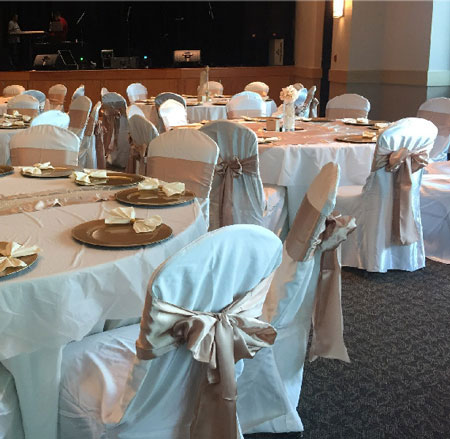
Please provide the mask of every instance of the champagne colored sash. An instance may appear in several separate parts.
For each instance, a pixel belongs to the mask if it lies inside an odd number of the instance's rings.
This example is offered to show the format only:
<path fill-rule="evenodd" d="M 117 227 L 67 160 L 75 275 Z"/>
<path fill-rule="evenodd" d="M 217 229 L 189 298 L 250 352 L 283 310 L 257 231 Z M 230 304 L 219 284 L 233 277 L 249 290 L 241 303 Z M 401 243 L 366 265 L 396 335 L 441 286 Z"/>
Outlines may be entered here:
<path fill-rule="evenodd" d="M 136 343 L 136 351 L 138 358 L 148 360 L 162 355 L 178 347 L 178 345 L 185 344 L 196 361 L 207 364 L 203 381 L 197 393 L 197 400 L 189 437 L 197 439 L 232 439 L 239 438 L 236 415 L 236 405 L 237 391 L 234 364 L 242 358 L 253 358 L 257 351 L 274 343 L 276 336 L 276 330 L 269 324 L 258 319 L 268 290 L 274 274 L 274 272 L 253 289 L 217 313 L 192 311 L 161 301 L 152 295 L 145 305 L 139 338 Z"/>
<path fill-rule="evenodd" d="M 148 145 L 144 144 L 140 145 L 136 145 L 131 137 L 129 137 L 130 148 L 129 157 L 127 168 L 126 172 L 131 173 L 140 174 L 145 172 L 146 160 L 146 153 Z"/>
<path fill-rule="evenodd" d="M 263 117 L 263 116 L 260 109 L 241 110 L 237 109 L 238 110 L 231 110 L 227 112 L 227 118 L 230 119 L 239 119 L 243 117 L 241 116 L 254 117 Z"/>
<path fill-rule="evenodd" d="M 168 182 L 180 181 L 185 183 L 187 189 L 192 191 L 199 198 L 208 198 L 210 190 L 213 172 L 214 172 L 214 164 L 210 163 L 175 158 L 154 156 L 155 157 L 148 157 L 145 175 Z"/>
<path fill-rule="evenodd" d="M 64 104 L 65 94 L 63 93 L 49 93 L 48 97 L 49 101 L 52 106 L 61 106 Z"/>
<path fill-rule="evenodd" d="M 28 108 L 19 108 L 15 107 L 17 108 L 7 108 L 7 114 L 12 114 L 15 112 L 13 111 L 18 111 L 20 114 L 25 115 L 32 117 L 36 117 L 37 116 L 39 111 L 38 109 Z"/>
<path fill-rule="evenodd" d="M 136 103 L 134 102 L 139 101 L 146 100 L 148 96 L 147 94 L 134 94 L 132 95 L 133 103 Z"/>
<path fill-rule="evenodd" d="M 50 161 L 55 166 L 77 166 L 78 162 L 78 152 L 74 151 L 49 149 L 33 148 L 21 147 L 19 148 L 12 148 L 10 152 L 12 166 L 30 166 L 36 163 L 44 163 Z"/>
<path fill-rule="evenodd" d="M 372 167 L 372 172 L 384 167 L 387 172 L 394 173 L 394 194 L 393 198 L 392 231 L 392 243 L 398 245 L 409 245 L 420 240 L 421 237 L 414 218 L 412 207 L 412 195 L 411 191 L 412 183 L 412 173 L 416 172 L 424 167 L 428 164 L 429 145 L 425 145 L 421 150 L 415 151 L 411 151 L 406 148 L 400 148 L 399 150 L 391 152 L 378 146 L 375 155 Z"/>
<path fill-rule="evenodd" d="M 238 178 L 244 174 L 255 176 L 257 175 L 258 167 L 258 159 L 256 154 L 247 158 L 241 159 L 235 156 L 230 161 L 222 161 L 218 163 L 215 169 L 216 174 L 221 176 L 222 179 L 219 191 L 219 217 L 220 227 L 234 224 L 233 223 L 233 179 Z"/>
<path fill-rule="evenodd" d="M 104 129 L 102 121 L 97 121 L 94 128 L 95 142 L 96 155 L 97 161 L 97 169 L 106 169 L 105 149 L 104 146 Z"/>
<path fill-rule="evenodd" d="M 362 117 L 366 118 L 367 116 L 367 111 L 363 109 L 357 109 L 337 108 L 330 108 L 326 109 L 326 115 L 327 117 L 332 119 L 349 118 L 357 118 Z"/>
<path fill-rule="evenodd" d="M 77 132 L 79 132 L 85 127 L 88 115 L 88 113 L 86 110 L 72 109 L 73 110 L 69 110 L 69 114 L 70 120 L 69 129 L 74 130 Z"/>

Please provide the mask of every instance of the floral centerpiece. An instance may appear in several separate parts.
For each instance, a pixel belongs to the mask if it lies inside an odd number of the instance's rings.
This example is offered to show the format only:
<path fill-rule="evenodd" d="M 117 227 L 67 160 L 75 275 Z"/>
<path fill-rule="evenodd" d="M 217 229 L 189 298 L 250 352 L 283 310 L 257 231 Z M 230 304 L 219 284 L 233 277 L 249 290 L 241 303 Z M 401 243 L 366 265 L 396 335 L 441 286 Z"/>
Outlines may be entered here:
<path fill-rule="evenodd" d="M 280 93 L 280 98 L 283 102 L 283 131 L 295 131 L 295 102 L 298 98 L 299 92 L 292 84 L 287 87 L 283 88 Z"/>

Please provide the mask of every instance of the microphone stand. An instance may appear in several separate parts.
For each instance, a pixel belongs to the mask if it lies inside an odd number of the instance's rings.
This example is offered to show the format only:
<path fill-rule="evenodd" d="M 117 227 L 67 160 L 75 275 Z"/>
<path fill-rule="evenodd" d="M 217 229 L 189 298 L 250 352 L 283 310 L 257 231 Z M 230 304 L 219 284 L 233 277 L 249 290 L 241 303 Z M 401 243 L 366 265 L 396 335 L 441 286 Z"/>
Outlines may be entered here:
<path fill-rule="evenodd" d="M 81 47 L 85 46 L 84 45 L 84 44 L 83 26 L 81 23 L 80 29 L 80 39 Z M 79 18 L 78 19 L 76 23 L 76 25 L 80 25 L 81 22 L 82 24 L 82 22 L 86 14 L 86 11 L 83 11 L 83 12 Z"/>

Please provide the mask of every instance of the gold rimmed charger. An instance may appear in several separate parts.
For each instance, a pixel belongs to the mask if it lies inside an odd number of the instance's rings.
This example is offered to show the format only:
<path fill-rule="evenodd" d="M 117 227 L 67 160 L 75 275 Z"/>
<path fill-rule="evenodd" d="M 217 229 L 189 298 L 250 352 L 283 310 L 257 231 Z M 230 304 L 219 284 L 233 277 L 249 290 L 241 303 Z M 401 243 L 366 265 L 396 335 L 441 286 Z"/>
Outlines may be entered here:
<path fill-rule="evenodd" d="M 150 190 L 140 190 L 136 188 L 132 188 L 117 192 L 115 196 L 117 201 L 127 204 L 132 205 L 145 206 L 158 207 L 175 206 L 191 202 L 195 199 L 195 195 L 192 191 L 186 190 L 180 194 L 175 194 L 169 197 L 164 192 L 160 186 L 159 188 Z"/>
<path fill-rule="evenodd" d="M 198 106 L 202 104 L 203 103 L 195 102 L 189 102 L 185 105 L 189 106 L 187 107 Z"/>
<path fill-rule="evenodd" d="M 21 175 L 25 177 L 38 178 L 66 178 L 70 176 L 73 172 L 75 168 L 67 167 L 56 167 L 56 166 L 52 169 L 43 169 L 41 170 L 41 174 L 30 174 L 22 171 L 21 169 Z"/>
<path fill-rule="evenodd" d="M 21 260 L 27 264 L 27 266 L 23 267 L 9 267 L 4 270 L 5 271 L 0 272 L 0 278 L 6 277 L 10 275 L 14 274 L 27 269 L 33 264 L 35 263 L 38 257 L 38 256 L 37 252 L 36 254 L 25 256 L 18 257 L 16 258 Z M 7 242 L 0 242 L 0 248 L 6 247 L 5 246 L 9 243 Z"/>
<path fill-rule="evenodd" d="M 10 126 L 5 126 L 0 124 L 0 129 L 26 129 L 30 127 L 30 124 L 20 125 L 16 125 L 14 124 Z"/>
<path fill-rule="evenodd" d="M 90 177 L 91 182 L 89 183 L 75 180 L 76 184 L 84 186 L 97 186 L 95 185 L 104 186 L 126 186 L 135 185 L 145 179 L 145 177 L 136 174 L 132 174 L 119 172 L 107 172 L 107 178 L 98 178 Z"/>
<path fill-rule="evenodd" d="M 14 168 L 11 166 L 4 165 L 0 165 L 0 177 L 12 174 L 13 172 L 14 174 Z"/>
<path fill-rule="evenodd" d="M 135 232 L 131 223 L 125 224 L 105 224 L 104 218 L 83 223 L 77 226 L 72 229 L 72 237 L 78 241 L 87 244 L 100 247 L 116 248 L 139 247 L 159 243 L 168 239 L 172 236 L 172 228 L 163 223 L 152 232 L 138 233 Z"/>
<path fill-rule="evenodd" d="M 370 127 L 375 126 L 376 123 L 385 123 L 385 121 L 372 120 L 368 120 L 368 122 L 360 122 L 354 121 L 356 122 L 348 121 L 343 121 L 343 123 L 347 125 L 358 126 Z"/>
<path fill-rule="evenodd" d="M 376 136 L 372 138 L 366 137 L 361 136 L 363 135 L 350 135 L 346 136 L 336 137 L 335 140 L 340 142 L 353 143 L 358 143 L 356 144 L 365 143 L 376 143 L 377 139 Z"/>
<path fill-rule="evenodd" d="M 335 122 L 335 120 L 333 119 L 328 118 L 324 117 L 317 117 L 313 118 L 305 119 L 300 119 L 301 122 L 305 122 L 322 123 L 331 122 Z"/>

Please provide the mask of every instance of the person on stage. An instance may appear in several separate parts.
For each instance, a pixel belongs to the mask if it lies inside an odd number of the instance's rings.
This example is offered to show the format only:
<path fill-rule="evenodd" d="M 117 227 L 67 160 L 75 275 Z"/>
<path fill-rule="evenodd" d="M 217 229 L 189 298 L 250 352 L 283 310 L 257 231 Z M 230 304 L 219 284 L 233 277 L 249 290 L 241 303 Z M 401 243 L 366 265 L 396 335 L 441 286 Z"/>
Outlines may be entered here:
<path fill-rule="evenodd" d="M 50 31 L 51 29 L 50 35 L 56 40 L 60 42 L 66 41 L 68 32 L 68 24 L 66 20 L 62 17 L 60 11 L 54 12 L 52 21 L 50 24 Z"/>
<path fill-rule="evenodd" d="M 8 39 L 9 51 L 10 63 L 13 69 L 17 68 L 19 64 L 19 52 L 20 36 L 16 34 L 16 33 L 21 31 L 20 27 L 18 23 L 18 15 L 14 14 L 8 24 Z"/>

